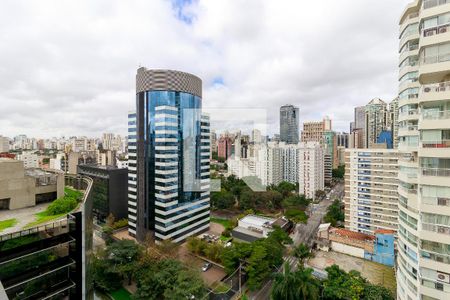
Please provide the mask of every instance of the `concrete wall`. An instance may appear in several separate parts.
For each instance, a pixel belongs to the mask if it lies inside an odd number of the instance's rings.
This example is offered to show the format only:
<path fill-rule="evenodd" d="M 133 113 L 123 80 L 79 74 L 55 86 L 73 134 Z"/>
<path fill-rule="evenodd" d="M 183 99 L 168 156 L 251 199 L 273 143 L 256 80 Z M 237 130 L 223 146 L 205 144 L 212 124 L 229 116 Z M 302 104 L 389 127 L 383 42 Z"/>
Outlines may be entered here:
<path fill-rule="evenodd" d="M 347 245 L 332 241 L 331 243 L 331 247 L 334 251 L 342 253 L 361 258 L 364 258 L 365 254 L 365 253 L 364 249 L 359 248 Z"/>

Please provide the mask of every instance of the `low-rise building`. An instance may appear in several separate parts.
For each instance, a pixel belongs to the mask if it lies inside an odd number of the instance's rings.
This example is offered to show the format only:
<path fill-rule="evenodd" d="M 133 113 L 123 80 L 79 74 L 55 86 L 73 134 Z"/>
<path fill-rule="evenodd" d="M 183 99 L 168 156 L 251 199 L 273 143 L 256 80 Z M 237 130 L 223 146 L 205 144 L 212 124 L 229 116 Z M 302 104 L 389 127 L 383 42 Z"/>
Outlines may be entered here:
<path fill-rule="evenodd" d="M 345 229 L 341 228 L 332 228 L 328 222 L 327 224 L 320 224 L 317 236 L 318 247 L 322 250 L 327 251 L 331 250 L 383 264 L 390 266 L 394 266 L 395 257 L 394 248 L 394 230 L 375 230 L 375 235 L 370 235 Z"/>
<path fill-rule="evenodd" d="M 64 176 L 62 173 L 39 169 L 25 169 L 22 161 L 4 158 L 0 158 L 0 209 L 6 209 L 10 210 L 34 206 L 40 203 L 52 201 L 64 195 Z"/>
<path fill-rule="evenodd" d="M 244 241 L 248 242 L 252 242 L 263 238 L 267 238 L 270 233 L 274 230 L 274 226 L 278 226 L 283 229 L 289 230 L 291 223 L 287 219 L 283 218 L 276 219 L 267 217 L 252 215 L 247 215 L 238 221 L 238 226 L 233 229 L 231 235 L 235 238 Z"/>

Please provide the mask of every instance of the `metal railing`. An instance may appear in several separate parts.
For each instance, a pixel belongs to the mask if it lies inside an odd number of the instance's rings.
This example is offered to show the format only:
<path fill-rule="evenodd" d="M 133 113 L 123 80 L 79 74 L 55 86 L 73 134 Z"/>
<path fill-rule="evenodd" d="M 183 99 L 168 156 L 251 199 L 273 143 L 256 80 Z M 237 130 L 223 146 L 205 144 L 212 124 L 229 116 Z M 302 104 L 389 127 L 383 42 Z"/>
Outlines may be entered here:
<path fill-rule="evenodd" d="M 450 24 L 443 24 L 445 25 L 441 25 L 425 29 L 422 30 L 422 35 L 425 37 L 433 36 L 439 34 L 445 33 L 449 31 L 450 31 Z"/>
<path fill-rule="evenodd" d="M 435 141 L 421 141 L 421 143 L 420 143 L 422 148 L 450 148 L 450 140 L 448 139 L 441 139 L 443 140 Z"/>
<path fill-rule="evenodd" d="M 441 5 L 445 4 L 450 3 L 450 0 L 424 0 L 423 3 L 423 9 L 426 9 Z"/>
<path fill-rule="evenodd" d="M 444 82 L 434 83 L 430 84 L 426 84 L 422 86 L 422 92 L 424 93 L 437 92 L 441 92 L 450 91 L 450 81 L 446 81 Z"/>
<path fill-rule="evenodd" d="M 427 176 L 435 176 L 446 177 L 450 177 L 450 169 L 442 168 L 422 168 L 421 171 L 422 171 L 422 175 Z"/>
<path fill-rule="evenodd" d="M 423 113 L 421 115 L 422 119 L 425 120 L 437 120 L 446 119 L 450 119 L 450 110 L 446 110 L 448 111 L 423 111 Z"/>

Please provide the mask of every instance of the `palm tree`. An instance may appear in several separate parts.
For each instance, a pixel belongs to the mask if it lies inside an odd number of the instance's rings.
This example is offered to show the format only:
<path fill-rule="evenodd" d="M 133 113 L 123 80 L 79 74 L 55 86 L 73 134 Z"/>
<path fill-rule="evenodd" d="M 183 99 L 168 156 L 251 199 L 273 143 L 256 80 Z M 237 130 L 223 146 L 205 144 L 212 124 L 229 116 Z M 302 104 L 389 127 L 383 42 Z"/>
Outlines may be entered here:
<path fill-rule="evenodd" d="M 310 300 L 308 299 L 314 300 L 319 299 L 319 286 L 318 282 L 312 275 L 312 269 L 308 269 L 300 268 L 297 272 L 292 272 L 289 264 L 285 263 L 284 268 L 283 274 L 276 274 L 271 294 L 273 300 Z"/>
<path fill-rule="evenodd" d="M 304 261 L 309 258 L 313 257 L 313 255 L 310 251 L 309 247 L 306 245 L 302 243 L 295 247 L 292 253 L 292 255 L 298 259 L 299 260 L 298 265 L 303 268 L 304 264 Z"/>
<path fill-rule="evenodd" d="M 291 272 L 291 268 L 289 264 L 285 262 L 284 269 L 282 274 L 278 273 L 275 275 L 274 282 L 271 293 L 273 300 L 294 300 L 298 299 L 297 294 L 295 288 L 298 282 L 294 272 Z"/>

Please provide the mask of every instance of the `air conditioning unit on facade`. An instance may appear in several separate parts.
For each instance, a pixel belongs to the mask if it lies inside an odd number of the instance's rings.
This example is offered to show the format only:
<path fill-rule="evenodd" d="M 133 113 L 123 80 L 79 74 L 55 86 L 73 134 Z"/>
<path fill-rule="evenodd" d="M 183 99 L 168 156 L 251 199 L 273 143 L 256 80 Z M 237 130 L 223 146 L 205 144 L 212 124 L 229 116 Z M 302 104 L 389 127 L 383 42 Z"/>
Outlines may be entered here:
<path fill-rule="evenodd" d="M 450 283 L 450 275 L 446 273 L 437 272 L 437 280 L 441 282 Z"/>

